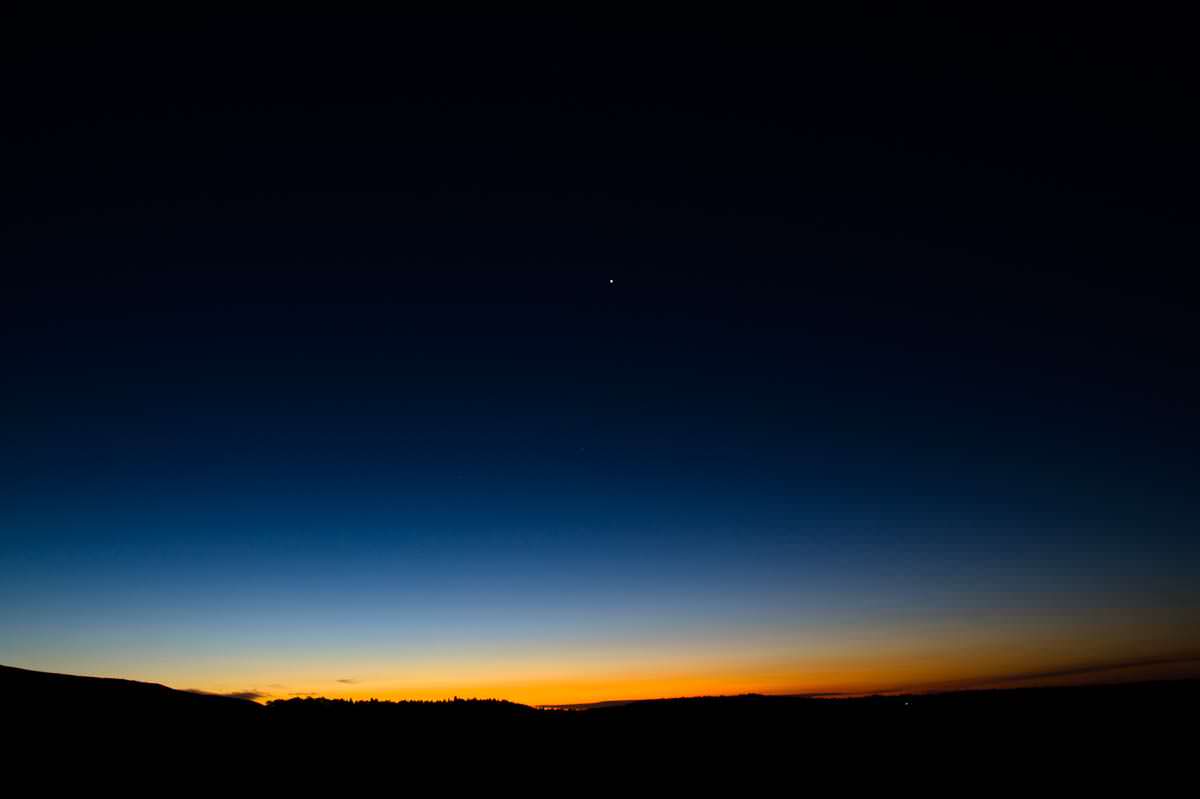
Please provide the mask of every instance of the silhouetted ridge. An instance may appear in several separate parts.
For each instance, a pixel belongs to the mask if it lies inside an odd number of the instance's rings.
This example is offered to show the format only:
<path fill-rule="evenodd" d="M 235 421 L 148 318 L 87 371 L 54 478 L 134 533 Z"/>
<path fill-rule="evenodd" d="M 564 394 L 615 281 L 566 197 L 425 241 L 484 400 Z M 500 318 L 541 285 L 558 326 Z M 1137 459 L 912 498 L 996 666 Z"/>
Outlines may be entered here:
<path fill-rule="evenodd" d="M 126 680 L 72 676 L 0 666 L 0 694 L 9 726 L 30 731 L 32 740 L 151 744 L 183 742 L 257 747 L 280 746 L 287 753 L 319 742 L 443 754 L 462 750 L 521 753 L 623 746 L 646 752 L 707 747 L 784 752 L 807 747 L 851 747 L 855 752 L 936 747 L 952 749 L 1013 744 L 1041 749 L 1128 740 L 1154 732 L 1159 746 L 1175 746 L 1165 733 L 1200 710 L 1200 681 L 1192 680 L 1084 687 L 987 690 L 936 694 L 845 698 L 749 695 L 646 700 L 562 709 L 541 709 L 498 699 L 466 699 L 389 701 L 333 699 L 318 697 L 281 699 L 262 705 L 242 699 L 176 690 L 160 685 Z"/>
<path fill-rule="evenodd" d="M 0 666 L 0 691 L 5 697 L 5 708 L 12 714 L 34 715 L 43 718 L 55 716 L 68 717 L 80 721 L 116 714 L 125 719 L 148 716 L 170 719 L 200 718 L 226 720 L 233 723 L 259 715 L 260 707 L 246 699 L 173 689 L 159 684 L 120 679 L 57 674 L 4 666 Z"/>

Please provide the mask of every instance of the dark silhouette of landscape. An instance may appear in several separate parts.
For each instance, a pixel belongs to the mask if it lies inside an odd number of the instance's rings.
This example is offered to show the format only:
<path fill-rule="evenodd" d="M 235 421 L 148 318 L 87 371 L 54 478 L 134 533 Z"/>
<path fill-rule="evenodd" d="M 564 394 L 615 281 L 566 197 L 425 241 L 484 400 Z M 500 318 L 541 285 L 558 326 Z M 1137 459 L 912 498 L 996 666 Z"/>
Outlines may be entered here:
<path fill-rule="evenodd" d="M 1046 753 L 1096 745 L 1161 745 L 1164 752 L 1185 740 L 1170 733 L 1176 722 L 1194 718 L 1200 707 L 1200 680 L 1176 680 L 1072 687 L 996 689 L 882 696 L 838 697 L 745 695 L 598 703 L 579 710 L 539 708 L 497 699 L 451 699 L 436 701 L 397 701 L 294 698 L 257 703 L 249 699 L 207 694 L 128 680 L 65 675 L 0 666 L 0 689 L 9 723 L 56 735 L 59 744 L 105 734 L 130 742 L 199 740 L 244 744 L 296 746 L 318 743 L 401 746 L 407 751 L 487 750 L 492 753 L 553 752 L 618 745 L 642 752 L 696 751 L 698 747 L 780 754 L 812 746 L 867 753 L 917 752 L 929 748 L 944 752 L 1008 746 Z"/>

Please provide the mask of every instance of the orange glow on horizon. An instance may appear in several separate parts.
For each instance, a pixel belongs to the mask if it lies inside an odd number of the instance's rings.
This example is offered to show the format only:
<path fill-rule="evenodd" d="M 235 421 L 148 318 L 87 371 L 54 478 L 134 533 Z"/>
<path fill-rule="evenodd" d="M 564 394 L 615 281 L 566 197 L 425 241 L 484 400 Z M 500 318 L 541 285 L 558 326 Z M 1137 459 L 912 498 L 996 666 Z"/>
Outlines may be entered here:
<path fill-rule="evenodd" d="M 36 661 L 7 664 L 45 671 L 131 679 L 217 694 L 255 696 L 261 701 L 309 696 L 362 700 L 442 700 L 454 697 L 502 699 L 529 705 L 560 705 L 705 695 L 770 694 L 860 694 L 953 690 L 1200 676 L 1200 643 L 1195 638 L 1195 627 L 1168 620 L 1098 618 L 1094 626 L 1015 618 L 1008 626 L 955 624 L 841 626 L 822 630 L 744 629 L 735 636 L 634 638 L 562 641 L 502 642 L 487 640 L 411 648 L 379 643 L 356 648 L 263 647 L 219 650 L 155 661 L 122 653 L 90 660 Z"/>
<path fill-rule="evenodd" d="M 500 680 L 448 680 L 444 678 L 364 681 L 358 684 L 328 683 L 302 688 L 264 692 L 259 702 L 305 696 L 360 700 L 446 700 L 454 697 L 502 699 L 528 705 L 557 706 L 613 701 L 704 696 L 727 696 L 752 693 L 772 695 L 820 694 L 853 696 L 877 693 L 912 692 L 1081 684 L 1200 676 L 1200 655 L 1158 663 L 1116 664 L 1080 674 L 1063 674 L 1027 672 L 1016 678 L 999 669 L 973 670 L 967 678 L 944 667 L 933 669 L 918 666 L 870 669 L 849 667 L 810 672 L 805 678 L 766 671 L 741 673 L 675 673 L 651 675 L 589 675 L 548 678 L 514 676 Z M 231 693 L 223 686 L 213 693 Z"/>

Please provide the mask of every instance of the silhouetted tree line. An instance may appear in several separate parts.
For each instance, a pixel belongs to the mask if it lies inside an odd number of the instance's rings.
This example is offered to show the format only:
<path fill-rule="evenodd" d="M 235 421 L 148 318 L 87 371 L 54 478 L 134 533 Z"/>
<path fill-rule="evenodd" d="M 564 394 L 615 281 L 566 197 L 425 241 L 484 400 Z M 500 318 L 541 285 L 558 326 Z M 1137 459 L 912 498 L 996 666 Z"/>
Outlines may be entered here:
<path fill-rule="evenodd" d="M 317 697 L 294 697 L 287 699 L 271 700 L 265 704 L 265 712 L 271 717 L 303 718 L 309 716 L 391 716 L 464 719 L 507 718 L 536 715 L 542 712 L 532 707 L 500 699 L 455 698 L 439 700 L 406 700 L 352 699 Z"/>
<path fill-rule="evenodd" d="M 305 706 L 331 706 L 340 707 L 365 705 L 374 707 L 378 706 L 410 708 L 433 706 L 438 707 L 449 705 L 459 707 L 482 708 L 518 708 L 528 710 L 533 708 L 506 700 L 490 698 L 461 698 L 456 696 L 448 699 L 428 700 L 382 700 L 374 698 L 356 700 L 348 698 L 333 698 L 307 696 L 272 700 L 266 703 L 267 708 L 299 704 Z"/>

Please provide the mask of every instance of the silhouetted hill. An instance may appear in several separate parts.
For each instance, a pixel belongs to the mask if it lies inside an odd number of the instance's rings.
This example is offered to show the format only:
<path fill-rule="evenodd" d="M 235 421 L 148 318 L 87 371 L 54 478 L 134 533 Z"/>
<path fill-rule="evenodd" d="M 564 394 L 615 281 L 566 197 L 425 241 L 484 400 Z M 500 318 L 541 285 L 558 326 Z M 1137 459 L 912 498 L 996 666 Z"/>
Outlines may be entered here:
<path fill-rule="evenodd" d="M 957 756 L 1000 748 L 1023 752 L 1023 757 L 1050 757 L 1085 748 L 1151 746 L 1164 757 L 1188 741 L 1173 731 L 1191 723 L 1200 707 L 1200 680 L 1081 687 L 986 690 L 923 695 L 834 698 L 753 695 L 652 700 L 602 704 L 583 710 L 540 709 L 501 700 L 353 701 L 319 698 L 277 700 L 261 705 L 242 699 L 174 690 L 158 684 L 54 674 L 0 666 L 0 695 L 9 729 L 27 730 L 36 741 L 53 734 L 56 747 L 79 741 L 142 746 L 167 742 L 185 749 L 198 745 L 293 753 L 335 747 L 353 751 L 401 751 L 412 757 L 472 755 L 557 757 L 588 752 L 623 752 L 627 755 L 654 756 L 707 752 L 787 759 L 802 750 L 898 757 Z"/>
<path fill-rule="evenodd" d="M 653 699 L 566 706 L 591 718 L 654 719 L 701 719 L 753 717 L 761 721 L 777 718 L 802 716 L 811 720 L 836 720 L 857 721 L 867 717 L 878 722 L 899 718 L 910 724 L 916 720 L 987 719 L 992 721 L 1041 714 L 1043 718 L 1074 719 L 1136 715 L 1149 716 L 1178 712 L 1184 708 L 1200 709 L 1200 680 L 1179 680 L 1084 686 L 969 690 L 937 693 L 857 696 L 853 697 L 819 696 L 771 696 L 755 694 L 732 696 Z"/>
<path fill-rule="evenodd" d="M 33 718 L 45 723 L 98 724 L 111 725 L 118 721 L 127 722 L 183 723 L 196 722 L 237 724 L 253 720 L 261 715 L 259 705 L 244 699 L 172 689 L 162 685 L 121 679 L 55 674 L 0 665 L 0 695 L 9 718 Z"/>

